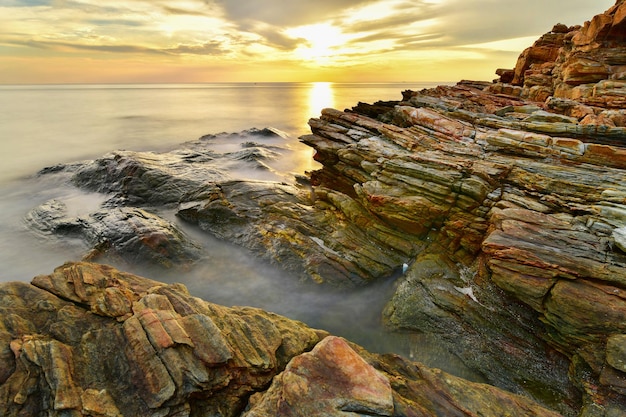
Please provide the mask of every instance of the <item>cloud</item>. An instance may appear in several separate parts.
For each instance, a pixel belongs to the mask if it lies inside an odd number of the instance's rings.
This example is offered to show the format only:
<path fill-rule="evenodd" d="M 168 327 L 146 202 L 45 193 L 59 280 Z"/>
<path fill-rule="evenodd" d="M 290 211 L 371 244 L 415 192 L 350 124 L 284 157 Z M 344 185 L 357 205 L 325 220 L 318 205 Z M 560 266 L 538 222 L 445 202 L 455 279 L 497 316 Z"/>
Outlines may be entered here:
<path fill-rule="evenodd" d="M 9 7 L 30 7 L 48 5 L 52 3 L 52 0 L 5 0 L 2 2 L 2 6 Z"/>
<path fill-rule="evenodd" d="M 121 26 L 136 27 L 145 26 L 144 23 L 136 20 L 126 19 L 88 19 L 84 21 L 90 25 L 101 26 L 99 27 L 106 26 Z"/>
<path fill-rule="evenodd" d="M 376 73 L 374 69 L 398 67 L 431 67 L 449 62 L 448 73 L 465 58 L 476 66 L 479 59 L 487 63 L 507 59 L 496 66 L 512 65 L 523 47 L 515 54 L 514 47 L 527 39 L 533 39 L 548 31 L 557 23 L 580 24 L 613 5 L 616 0 L 569 0 L 565 8 L 562 0 L 436 0 L 121 0 L 109 2 L 98 0 L 0 0 L 0 46 L 0 61 L 16 56 L 53 56 L 66 59 L 90 57 L 93 61 L 118 57 L 158 65 L 161 59 L 169 65 L 187 66 L 192 60 L 196 65 L 250 68 L 275 68 L 274 74 L 295 74 L 315 69 L 350 68 Z M 313 33 L 301 31 L 307 27 L 327 28 Z M 197 57 L 185 60 L 179 57 Z"/>
<path fill-rule="evenodd" d="M 356 19 L 352 15 L 359 15 L 359 9 L 350 9 L 337 17 L 332 21 L 346 32 L 354 35 L 349 44 L 357 49 L 366 48 L 368 44 L 385 46 L 372 49 L 372 53 L 393 53 L 429 50 L 451 50 L 456 48 L 479 45 L 483 55 L 491 49 L 493 56 L 503 47 L 510 52 L 511 45 L 520 43 L 515 40 L 535 38 L 551 29 L 555 23 L 561 22 L 571 25 L 580 24 L 594 15 L 605 10 L 613 4 L 615 0 L 599 0 L 592 5 L 584 0 L 571 0 L 564 9 L 561 0 L 528 0 L 523 3 L 513 0 L 475 0 L 403 1 L 385 0 L 386 8 L 374 9 L 384 3 L 371 3 L 366 6 L 376 12 L 379 17 L 375 19 Z M 518 54 L 526 47 L 532 45 L 531 41 L 526 45 L 519 48 Z"/>
<path fill-rule="evenodd" d="M 225 12 L 227 18 L 234 22 L 259 21 L 273 26 L 282 27 L 295 26 L 314 23 L 329 19 L 348 8 L 374 3 L 377 0 L 286 0 L 241 1 L 243 0 L 214 0 L 215 4 L 221 6 Z"/>
<path fill-rule="evenodd" d="M 200 44 L 184 45 L 179 45 L 174 48 L 169 48 L 163 51 L 168 53 L 175 54 L 205 55 L 223 55 L 229 52 L 227 48 L 225 48 L 222 42 L 216 41 L 211 41 Z"/>
<path fill-rule="evenodd" d="M 180 8 L 163 5 L 162 10 L 168 14 L 172 15 L 176 15 L 199 16 L 206 16 L 208 15 L 207 11 L 197 10 L 193 10 Z"/>
<path fill-rule="evenodd" d="M 96 44 L 86 44 L 56 41 L 32 40 L 14 40 L 5 42 L 5 44 L 17 46 L 26 46 L 34 48 L 50 50 L 70 50 L 91 51 L 117 53 L 130 54 L 130 53 L 135 54 L 139 53 L 144 54 L 165 54 L 168 52 L 134 45 L 118 45 Z"/>
<path fill-rule="evenodd" d="M 527 0 L 522 3 L 516 0 L 475 0 L 471 1 L 463 0 L 448 0 L 441 4 L 438 29 L 446 34 L 449 39 L 446 45 L 457 45 L 483 43 L 507 39 L 531 36 L 537 36 L 547 32 L 558 22 L 570 25 L 580 24 L 614 4 L 614 0 L 597 0 L 591 4 L 586 0 L 568 0 L 566 8 L 561 0 Z"/>

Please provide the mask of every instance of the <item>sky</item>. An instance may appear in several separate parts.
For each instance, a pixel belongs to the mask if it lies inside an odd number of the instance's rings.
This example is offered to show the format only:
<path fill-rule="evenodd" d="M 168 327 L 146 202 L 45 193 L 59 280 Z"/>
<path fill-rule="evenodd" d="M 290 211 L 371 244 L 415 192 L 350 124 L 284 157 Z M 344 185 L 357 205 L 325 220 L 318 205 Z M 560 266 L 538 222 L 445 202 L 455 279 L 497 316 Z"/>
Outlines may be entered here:
<path fill-rule="evenodd" d="M 520 52 L 558 23 L 572 25 L 581 24 L 615 4 L 615 0 L 395 0 L 0 0 L 0 84 L 79 83 L 312 82 L 392 82 L 480 80 L 494 80 L 496 68 L 513 68 Z"/>

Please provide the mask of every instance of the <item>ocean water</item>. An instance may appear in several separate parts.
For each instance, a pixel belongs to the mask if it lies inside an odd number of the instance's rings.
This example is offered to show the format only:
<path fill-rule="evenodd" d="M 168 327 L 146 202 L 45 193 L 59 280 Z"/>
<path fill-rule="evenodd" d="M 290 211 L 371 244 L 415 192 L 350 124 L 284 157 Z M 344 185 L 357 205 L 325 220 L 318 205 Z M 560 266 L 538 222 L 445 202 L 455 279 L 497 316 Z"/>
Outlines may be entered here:
<path fill-rule="evenodd" d="M 378 100 L 400 100 L 402 90 L 428 88 L 442 83 L 394 83 L 360 84 L 306 83 L 238 83 L 230 84 L 50 85 L 0 86 L 0 229 L 0 281 L 29 281 L 38 274 L 47 274 L 66 261 L 80 259 L 86 249 L 82 242 L 60 241 L 38 235 L 28 229 L 23 220 L 28 211 L 52 198 L 63 198 L 72 214 L 85 214 L 95 210 L 104 199 L 102 195 L 80 191 L 68 184 L 64 176 L 35 176 L 40 169 L 57 164 L 96 158 L 110 151 L 119 149 L 153 151 L 164 151 L 211 133 L 236 132 L 254 127 L 272 127 L 285 132 L 293 155 L 281 163 L 283 171 L 301 174 L 318 166 L 312 159 L 313 151 L 298 141 L 298 137 L 309 132 L 307 119 L 319 116 L 322 108 L 349 108 L 361 101 L 371 103 Z M 373 351 L 399 353 L 467 377 L 473 377 L 459 362 L 438 347 L 436 341 L 385 332 L 380 322 L 381 312 L 393 289 L 393 278 L 370 287 L 351 291 L 338 291 L 300 282 L 277 268 L 258 261 L 244 250 L 206 235 L 193 227 L 177 221 L 173 213 L 162 213 L 207 249 L 210 255 L 207 261 L 184 273 L 154 270 L 144 265 L 123 265 L 122 269 L 167 282 L 182 282 L 195 296 L 224 305 L 250 305 L 285 315 L 350 339 Z"/>

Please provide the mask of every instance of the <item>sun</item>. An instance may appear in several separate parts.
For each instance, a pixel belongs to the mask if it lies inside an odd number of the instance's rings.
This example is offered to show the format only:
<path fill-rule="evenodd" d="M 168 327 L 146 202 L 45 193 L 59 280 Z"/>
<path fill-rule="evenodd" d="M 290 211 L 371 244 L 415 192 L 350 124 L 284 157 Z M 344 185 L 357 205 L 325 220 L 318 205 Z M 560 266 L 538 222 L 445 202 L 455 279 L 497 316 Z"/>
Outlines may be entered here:
<path fill-rule="evenodd" d="M 338 27 L 325 23 L 309 25 L 288 29 L 285 33 L 294 38 L 299 38 L 304 40 L 305 44 L 298 46 L 294 52 L 299 58 L 309 61 L 322 62 L 330 61 L 339 54 L 339 47 L 345 43 L 346 37 Z"/>

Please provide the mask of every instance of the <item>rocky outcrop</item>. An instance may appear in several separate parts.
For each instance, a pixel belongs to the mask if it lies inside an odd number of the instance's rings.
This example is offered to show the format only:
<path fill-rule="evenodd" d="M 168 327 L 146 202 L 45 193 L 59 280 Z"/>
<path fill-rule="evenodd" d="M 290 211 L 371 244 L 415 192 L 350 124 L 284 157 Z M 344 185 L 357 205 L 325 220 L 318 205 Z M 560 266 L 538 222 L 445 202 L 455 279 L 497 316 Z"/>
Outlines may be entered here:
<path fill-rule="evenodd" d="M 626 105 L 623 92 L 626 75 L 626 58 L 624 44 L 626 33 L 626 3 L 620 0 L 611 8 L 604 13 L 596 16 L 582 26 L 567 27 L 560 23 L 523 52 L 520 56 L 514 69 L 510 71 L 501 70 L 500 84 L 491 87 L 493 91 L 504 91 L 537 101 L 543 101 L 550 97 L 573 99 L 583 105 L 598 106 L 595 112 L 606 113 L 600 109 L 624 109 Z M 505 86 L 509 83 L 522 88 L 512 89 Z"/>
<path fill-rule="evenodd" d="M 280 157 L 288 157 L 291 151 L 285 143 L 284 133 L 271 128 L 253 129 L 237 133 L 206 135 L 197 140 L 181 144 L 180 148 L 164 152 L 115 151 L 95 160 L 54 166 L 43 169 L 38 175 L 60 175 L 69 177 L 71 182 L 82 189 L 103 194 L 106 198 L 98 210 L 77 215 L 69 210 L 62 196 L 51 200 L 31 210 L 24 219 L 29 228 L 45 238 L 78 239 L 87 247 L 84 259 L 116 262 L 122 265 L 149 264 L 164 268 L 187 268 L 208 255 L 198 242 L 192 240 L 176 226 L 173 217 L 166 215 L 188 194 L 195 195 L 208 184 L 239 180 L 253 176 L 277 180 L 285 174 L 271 165 Z"/>
<path fill-rule="evenodd" d="M 345 416 L 357 413 L 375 416 L 441 415 L 442 410 L 451 411 L 445 415 L 473 415 L 498 416 L 507 408 L 512 416 L 554 416 L 558 415 L 527 400 L 485 385 L 470 383 L 394 356 L 373 355 L 344 340 L 307 327 L 303 324 L 253 308 L 226 308 L 192 297 L 182 285 L 167 285 L 96 264 L 73 263 L 60 266 L 52 274 L 35 277 L 32 283 L 5 283 L 0 285 L 0 413 L 7 417 L 30 415 L 111 417 L 134 416 L 259 416 L 328 415 Z"/>
<path fill-rule="evenodd" d="M 420 246 L 419 242 L 405 239 L 403 232 L 379 221 L 375 214 L 368 211 L 347 195 L 331 189 L 310 189 L 282 183 L 233 181 L 206 185 L 196 193 L 185 196 L 179 206 L 177 215 L 184 220 L 198 224 L 203 229 L 218 237 L 234 242 L 273 262 L 303 278 L 344 287 L 359 286 L 388 275 L 401 267 Z"/>
<path fill-rule="evenodd" d="M 490 384 L 527 396 L 566 415 L 615 416 L 626 411 L 625 325 L 626 311 L 626 258 L 624 232 L 626 225 L 626 115 L 623 97 L 625 1 L 618 0 L 615 6 L 578 28 L 558 25 L 521 56 L 514 71 L 498 70 L 501 80 L 494 83 L 467 81 L 417 92 L 405 90 L 400 101 L 360 104 L 349 111 L 327 109 L 309 122 L 312 133 L 300 139 L 314 149 L 321 168 L 300 181 L 251 181 L 203 172 L 217 160 L 203 147 L 160 154 L 116 153 L 87 164 L 72 167 L 75 183 L 85 188 L 114 194 L 107 207 L 159 206 L 175 207 L 178 217 L 316 282 L 352 288 L 405 271 L 384 313 L 385 322 L 391 329 L 432 335 Z M 337 341 L 330 341 L 292 363 L 264 395 L 255 395 L 247 412 L 254 417 L 280 412 L 294 416 L 293 397 L 305 394 L 315 396 L 330 416 L 342 412 L 389 414 L 385 380 L 373 379 L 377 399 L 365 402 L 364 386 L 344 387 L 341 373 L 331 376 L 328 348 L 369 375 L 377 375 Z M 442 380 L 403 362 L 397 369 L 401 376 L 390 378 L 395 410 L 413 410 L 411 397 L 422 386 L 409 381 L 419 374 L 437 383 Z M 180 391 L 176 383 L 162 385 L 160 377 L 145 383 L 167 403 Z M 334 390 L 319 391 L 307 378 L 322 373 Z M 53 214 L 36 222 L 59 233 L 59 216 Z M 376 362 L 358 355 L 381 373 L 397 359 Z M 448 406 L 432 402 L 430 410 Z M 247 160 L 238 152 L 234 160 Z M 346 401 L 347 391 L 356 396 Z"/>
<path fill-rule="evenodd" d="M 105 208 L 87 215 L 73 217 L 69 215 L 66 204 L 60 200 L 51 200 L 30 211 L 25 219 L 30 228 L 44 236 L 54 235 L 65 238 L 78 238 L 85 242 L 91 249 L 84 258 L 92 260 L 105 259 L 116 259 L 126 264 L 148 263 L 166 268 L 179 267 L 188 268 L 203 256 L 201 247 L 190 239 L 172 223 L 143 209 L 134 207 L 121 207 Z"/>
<path fill-rule="evenodd" d="M 70 165 L 66 168 L 75 171 L 72 180 L 79 187 L 112 195 L 112 203 L 128 205 L 155 205 L 159 206 L 176 203 L 187 193 L 194 191 L 205 183 L 232 179 L 238 169 L 257 170 L 259 175 L 264 171 L 273 170 L 267 163 L 290 151 L 286 147 L 272 144 L 270 140 L 284 141 L 283 132 L 266 128 L 249 130 L 231 134 L 206 135 L 195 141 L 184 143 L 180 149 L 160 153 L 150 152 L 116 151 L 95 160 L 79 165 Z M 212 149 L 218 144 L 231 141 L 240 147 L 223 153 Z"/>
<path fill-rule="evenodd" d="M 606 366 L 602 354 L 592 360 L 575 345 L 597 352 L 604 351 L 603 337 L 621 333 L 619 310 L 623 307 L 621 277 L 626 276 L 625 255 L 613 245 L 615 230 L 623 226 L 624 194 L 624 149 L 612 146 L 590 143 L 563 134 L 569 129 L 574 132 L 576 124 L 549 120 L 542 109 L 541 119 L 531 118 L 539 105 L 499 96 L 463 84 L 405 95 L 404 102 L 393 103 L 376 119 L 358 114 L 325 109 L 321 119 L 311 120 L 313 134 L 302 139 L 319 150 L 315 158 L 325 166 L 312 177 L 323 187 L 346 190 L 346 195 L 386 224 L 406 233 L 407 238 L 428 243 L 410 269 L 386 311 L 387 323 L 396 328 L 436 334 L 448 342 L 450 349 L 482 373 L 491 382 L 515 391 L 550 394 L 576 409 L 580 375 L 565 384 L 571 363 L 590 368 L 597 382 Z M 574 300 L 561 299 L 570 289 L 560 292 L 560 285 L 602 285 L 604 297 L 578 304 L 575 313 L 569 309 L 552 314 Z M 589 394 L 599 402 L 615 398 L 615 382 Z M 581 334 L 589 334 L 588 322 L 604 323 L 592 331 L 597 335 L 580 340 Z M 589 133 L 586 140 L 605 140 L 605 133 Z M 608 310 L 616 312 L 606 321 Z M 429 258 L 429 253 L 437 254 L 438 259 Z"/>

